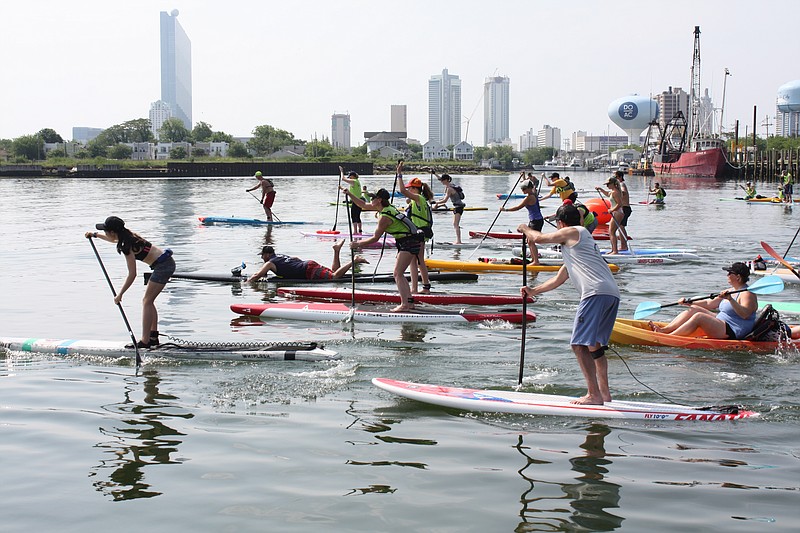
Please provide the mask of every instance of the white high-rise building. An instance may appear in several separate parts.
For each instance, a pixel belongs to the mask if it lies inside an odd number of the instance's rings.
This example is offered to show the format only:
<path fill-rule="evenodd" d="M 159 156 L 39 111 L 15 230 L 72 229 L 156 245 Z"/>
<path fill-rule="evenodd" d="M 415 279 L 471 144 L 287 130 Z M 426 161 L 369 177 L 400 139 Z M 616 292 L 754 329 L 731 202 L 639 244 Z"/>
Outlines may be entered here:
<path fill-rule="evenodd" d="M 520 137 L 519 146 L 520 151 L 524 152 L 525 151 L 537 147 L 538 136 L 538 132 L 535 132 L 533 128 L 530 128 L 527 132 L 523 133 Z"/>
<path fill-rule="evenodd" d="M 677 112 L 681 111 L 688 122 L 691 112 L 689 94 L 678 87 L 671 87 L 666 91 L 661 93 L 653 98 L 658 102 L 659 110 L 659 117 L 658 121 L 661 128 L 665 128 L 666 126 Z"/>
<path fill-rule="evenodd" d="M 450 75 L 445 68 L 440 75 L 431 76 L 429 83 L 429 120 L 428 133 L 429 141 L 434 141 L 445 147 L 458 144 L 461 140 L 461 81 L 458 76 Z"/>
<path fill-rule="evenodd" d="M 149 118 L 151 126 L 151 131 L 155 139 L 159 139 L 159 131 L 166 120 L 173 116 L 171 106 L 167 103 L 161 100 L 152 103 L 149 113 Z"/>
<path fill-rule="evenodd" d="M 510 144 L 509 129 L 509 77 L 488 77 L 484 84 L 484 143 L 486 147 L 494 144 Z"/>
<path fill-rule="evenodd" d="M 177 19 L 179 13 L 176 9 L 169 13 L 165 12 L 160 13 L 161 74 L 161 100 L 170 105 L 173 115 L 181 120 L 187 129 L 191 131 L 193 127 L 192 118 L 192 85 L 191 62 L 191 43 Z"/>
<path fill-rule="evenodd" d="M 390 132 L 408 132 L 407 119 L 407 105 L 391 105 L 391 109 Z"/>
<path fill-rule="evenodd" d="M 331 118 L 332 125 L 331 128 L 331 145 L 336 148 L 350 151 L 351 145 L 351 137 L 350 114 L 333 114 Z"/>

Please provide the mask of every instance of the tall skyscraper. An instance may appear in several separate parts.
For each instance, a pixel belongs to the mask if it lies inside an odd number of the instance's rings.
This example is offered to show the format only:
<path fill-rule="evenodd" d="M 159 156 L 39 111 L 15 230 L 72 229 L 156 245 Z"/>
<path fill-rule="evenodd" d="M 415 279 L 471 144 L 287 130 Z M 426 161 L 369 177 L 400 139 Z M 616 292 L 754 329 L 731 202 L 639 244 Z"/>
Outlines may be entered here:
<path fill-rule="evenodd" d="M 506 143 L 510 140 L 509 133 L 509 77 L 487 77 L 484 86 L 484 142 L 487 147 L 492 143 L 499 144 Z"/>
<path fill-rule="evenodd" d="M 390 125 L 391 127 L 390 132 L 407 132 L 407 105 L 391 105 L 391 121 Z"/>
<path fill-rule="evenodd" d="M 181 119 L 186 127 L 191 130 L 193 126 L 192 119 L 192 87 L 191 64 L 191 43 L 177 19 L 179 13 L 176 9 L 169 12 L 160 12 L 161 68 L 161 100 L 169 105 L 174 117 Z"/>
<path fill-rule="evenodd" d="M 461 81 L 458 76 L 450 75 L 445 68 L 440 75 L 431 76 L 429 83 L 429 140 L 440 143 L 444 147 L 457 144 L 461 141 Z"/>
<path fill-rule="evenodd" d="M 335 148 L 347 150 L 350 150 L 351 146 L 351 133 L 350 118 L 349 114 L 333 114 L 331 118 L 332 123 L 331 136 L 331 145 Z"/>

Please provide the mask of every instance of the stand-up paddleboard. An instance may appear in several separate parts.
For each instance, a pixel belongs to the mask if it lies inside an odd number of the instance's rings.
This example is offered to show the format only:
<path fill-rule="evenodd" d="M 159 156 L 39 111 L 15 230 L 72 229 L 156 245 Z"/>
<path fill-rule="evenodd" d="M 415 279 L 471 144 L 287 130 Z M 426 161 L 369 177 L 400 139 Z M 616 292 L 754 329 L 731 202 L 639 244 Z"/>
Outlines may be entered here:
<path fill-rule="evenodd" d="M 473 411 L 584 417 L 589 418 L 618 418 L 657 421 L 719 421 L 736 420 L 758 417 L 759 413 L 747 410 L 739 406 L 725 406 L 695 407 L 680 405 L 622 401 L 616 400 L 600 405 L 581 405 L 570 403 L 578 398 L 554 395 L 494 390 L 481 390 L 449 387 L 400 381 L 384 378 L 373 378 L 372 383 L 378 387 L 397 395 L 430 404 L 451 408 Z"/>
<path fill-rule="evenodd" d="M 800 314 L 800 302 L 784 302 L 768 301 L 764 301 L 759 298 L 758 303 L 759 309 L 764 307 L 767 305 L 771 305 L 776 311 L 786 313 L 796 314 Z"/>
<path fill-rule="evenodd" d="M 473 238 L 483 238 L 485 237 L 495 239 L 512 239 L 519 240 L 522 238 L 522 234 L 517 232 L 491 232 L 469 231 L 469 236 Z M 610 240 L 610 236 L 608 232 L 595 230 L 592 235 L 595 240 Z M 628 240 L 634 240 L 629 235 Z"/>
<path fill-rule="evenodd" d="M 488 207 L 468 206 L 463 208 L 463 211 L 486 211 L 489 209 Z M 439 208 L 431 209 L 432 213 L 446 213 L 454 211 L 451 207 L 441 207 Z"/>
<path fill-rule="evenodd" d="M 630 250 L 621 250 L 616 254 L 612 254 L 615 256 L 650 256 L 648 255 L 678 259 L 700 259 L 695 249 L 663 248 L 641 248 L 637 247 L 632 253 Z M 540 257 L 549 257 L 562 258 L 561 250 L 543 247 L 538 248 Z M 607 257 L 612 256 L 609 250 L 601 250 L 601 254 Z M 520 249 L 516 248 L 514 253 L 521 255 Z"/>
<path fill-rule="evenodd" d="M 274 220 L 272 221 L 248 218 L 232 217 L 225 217 L 206 216 L 198 218 L 200 222 L 205 225 L 298 225 L 311 223 L 312 222 L 300 221 L 282 221 Z"/>
<path fill-rule="evenodd" d="M 426 258 L 425 261 L 427 267 L 432 270 L 436 270 L 460 272 L 522 272 L 522 264 L 518 264 L 513 260 L 508 260 L 502 263 L 496 263 L 476 261 L 441 260 Z M 559 270 L 560 265 L 536 265 L 528 264 L 526 268 L 527 272 L 555 272 Z M 612 272 L 617 272 L 620 268 L 614 264 L 608 264 Z"/>
<path fill-rule="evenodd" d="M 249 277 L 244 275 L 194 273 L 176 273 L 171 276 L 171 279 L 233 283 L 245 282 Z M 258 283 L 291 284 L 350 283 L 352 278 L 348 274 L 341 278 L 333 279 L 301 279 L 283 278 L 275 276 L 264 277 L 257 281 Z M 469 282 L 478 280 L 478 275 L 473 273 L 463 273 L 453 272 L 437 273 L 429 273 L 429 280 L 440 282 Z M 355 274 L 355 281 L 359 283 L 396 283 L 392 273 L 374 274 Z M 149 280 L 151 273 L 147 271 L 144 275 L 145 281 Z M 406 279 L 410 280 L 410 276 L 406 274 Z"/>
<path fill-rule="evenodd" d="M 631 255 L 608 255 L 603 258 L 616 264 L 662 265 L 678 263 L 678 260 L 673 258 L 650 255 L 645 256 Z M 559 257 L 539 257 L 539 264 L 546 265 L 563 265 L 563 259 Z M 492 263 L 507 261 L 511 261 L 522 262 L 519 258 L 506 259 L 498 258 L 479 258 L 479 260 Z M 521 252 L 516 251 L 518 256 Z"/>
<path fill-rule="evenodd" d="M 779 269 L 757 270 L 751 270 L 751 274 L 759 276 L 769 275 L 773 275 L 777 276 L 782 279 L 785 283 L 789 283 L 796 284 L 800 283 L 800 278 L 796 277 L 793 272 L 786 268 L 777 268 Z"/>
<path fill-rule="evenodd" d="M 305 237 L 312 237 L 323 240 L 334 240 L 349 239 L 349 234 L 331 233 L 309 232 L 303 232 L 299 232 Z M 384 239 L 382 236 L 378 241 L 362 247 L 364 248 L 373 249 L 379 249 L 384 247 Z M 395 247 L 395 241 L 393 237 L 387 235 L 385 241 L 385 247 Z M 362 233 L 358 234 L 353 234 L 353 239 L 358 240 L 365 239 L 373 236 L 373 234 L 367 234 Z"/>
<path fill-rule="evenodd" d="M 239 314 L 257 316 L 264 318 L 277 318 L 310 321 L 340 321 L 352 319 L 359 322 L 398 323 L 406 322 L 417 323 L 434 323 L 473 322 L 497 320 L 502 320 L 514 323 L 520 323 L 523 317 L 522 313 L 512 312 L 494 313 L 490 312 L 460 313 L 430 313 L 417 311 L 398 313 L 367 310 L 363 307 L 352 309 L 345 304 L 337 303 L 304 302 L 292 303 L 286 302 L 270 304 L 235 304 L 230 306 L 232 311 Z M 527 321 L 532 322 L 536 319 L 535 314 L 528 312 Z"/>
<path fill-rule="evenodd" d="M 296 287 L 282 287 L 277 290 L 279 295 L 307 298 L 327 299 L 341 301 L 350 301 L 354 296 L 355 302 L 394 303 L 401 303 L 401 296 L 396 292 L 386 292 L 344 289 L 345 288 L 318 288 Z M 443 293 L 432 293 L 430 294 L 415 294 L 414 299 L 418 302 L 442 305 L 460 304 L 465 305 L 513 305 L 523 303 L 520 295 L 463 294 Z M 534 302 L 533 298 L 528 297 L 528 302 Z"/>
<path fill-rule="evenodd" d="M 169 342 L 152 349 L 139 349 L 140 354 L 150 357 L 161 357 L 192 361 L 210 360 L 253 361 L 283 360 L 322 361 L 339 359 L 337 352 L 325 349 L 315 343 L 294 343 L 290 342 L 260 343 L 243 343 L 225 344 L 219 343 L 177 344 Z M 63 355 L 84 355 L 114 357 L 132 357 L 135 353 L 135 349 L 126 347 L 125 341 L 22 338 L 0 338 L 0 347 L 13 351 L 28 352 Z"/>

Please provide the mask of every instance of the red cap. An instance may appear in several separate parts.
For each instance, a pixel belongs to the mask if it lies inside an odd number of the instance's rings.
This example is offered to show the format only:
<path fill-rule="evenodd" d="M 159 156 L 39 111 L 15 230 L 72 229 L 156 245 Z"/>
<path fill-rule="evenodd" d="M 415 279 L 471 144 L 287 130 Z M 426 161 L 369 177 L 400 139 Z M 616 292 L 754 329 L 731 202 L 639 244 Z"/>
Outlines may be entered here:
<path fill-rule="evenodd" d="M 415 177 L 410 180 L 409 181 L 406 185 L 406 187 L 409 187 L 422 188 L 422 181 L 418 178 Z"/>

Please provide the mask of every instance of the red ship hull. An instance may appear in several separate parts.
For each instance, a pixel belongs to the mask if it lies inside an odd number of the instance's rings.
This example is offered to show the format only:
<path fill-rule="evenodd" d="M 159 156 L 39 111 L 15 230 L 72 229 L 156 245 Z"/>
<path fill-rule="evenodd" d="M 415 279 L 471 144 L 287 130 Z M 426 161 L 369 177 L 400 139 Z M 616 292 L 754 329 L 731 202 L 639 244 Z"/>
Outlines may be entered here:
<path fill-rule="evenodd" d="M 713 148 L 711 149 L 680 153 L 676 161 L 670 162 L 660 162 L 654 161 L 651 166 L 657 175 L 662 174 L 688 176 L 707 178 L 725 178 L 733 169 L 728 163 L 723 149 L 719 148 Z"/>

